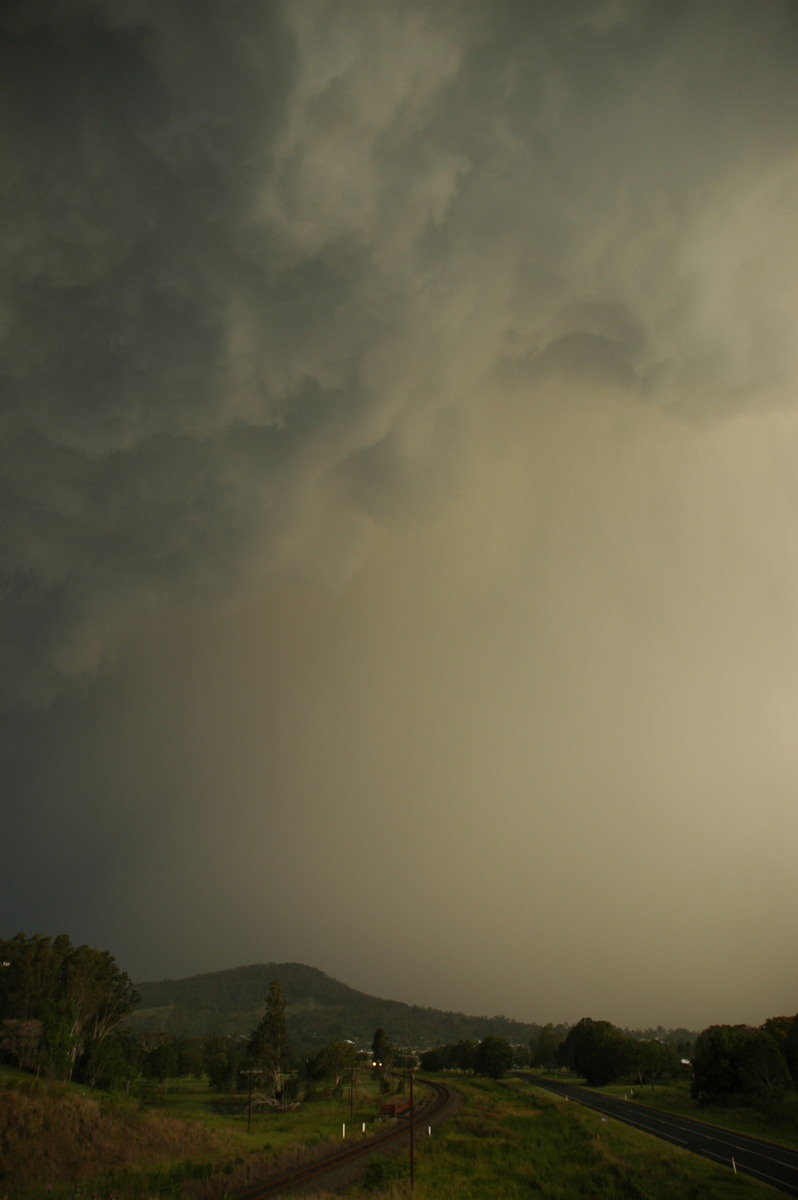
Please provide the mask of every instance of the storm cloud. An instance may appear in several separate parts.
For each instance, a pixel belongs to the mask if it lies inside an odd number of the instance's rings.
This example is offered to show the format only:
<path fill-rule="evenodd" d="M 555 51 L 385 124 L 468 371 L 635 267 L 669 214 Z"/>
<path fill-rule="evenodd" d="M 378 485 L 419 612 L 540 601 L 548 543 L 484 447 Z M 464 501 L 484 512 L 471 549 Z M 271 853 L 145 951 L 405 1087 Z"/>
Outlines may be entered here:
<path fill-rule="evenodd" d="M 623 962 L 647 963 L 628 1015 L 644 1021 L 683 953 L 700 976 L 672 1022 L 713 1019 L 699 928 L 719 949 L 734 928 L 753 954 L 760 927 L 792 903 L 786 877 L 758 843 L 758 818 L 793 829 L 796 554 L 798 171 L 795 7 L 788 2 L 589 0 L 573 4 L 324 0 L 28 2 L 5 5 L 2 30 L 0 545 L 2 684 L 18 862 L 40 855 L 49 883 L 15 868 L 9 908 L 20 927 L 52 926 L 67 889 L 79 938 L 114 942 L 117 905 L 120 949 L 147 975 L 288 956 L 385 993 L 416 963 L 411 1001 L 503 1008 L 524 1019 L 577 1019 L 566 993 L 621 1004 L 611 979 Z M 395 932 L 398 966 L 364 967 L 359 955 L 390 846 L 456 879 L 424 933 Z M 536 999 L 514 972 L 531 910 L 546 914 L 535 954 L 566 982 Z M 273 906 L 304 861 L 312 881 L 290 918 L 229 928 L 233 911 Z M 721 865 L 746 856 L 762 889 L 740 912 Z M 693 934 L 668 883 L 699 877 L 710 862 Z M 488 909 L 472 910 L 466 877 L 508 861 Z M 776 957 L 757 968 L 779 978 L 740 1003 L 786 1005 L 790 986 Z M 210 877 L 224 845 L 224 897 L 187 899 L 198 870 Z M 166 906 L 175 923 L 148 957 L 136 932 Z M 496 986 L 471 979 L 471 935 L 477 930 Z M 645 919 L 623 917 L 628 892 L 645 896 Z M 600 933 L 599 910 L 619 933 L 616 951 Z M 589 895 L 601 898 L 580 932 L 580 911 Z M 341 906 L 318 913 L 332 886 Z"/>

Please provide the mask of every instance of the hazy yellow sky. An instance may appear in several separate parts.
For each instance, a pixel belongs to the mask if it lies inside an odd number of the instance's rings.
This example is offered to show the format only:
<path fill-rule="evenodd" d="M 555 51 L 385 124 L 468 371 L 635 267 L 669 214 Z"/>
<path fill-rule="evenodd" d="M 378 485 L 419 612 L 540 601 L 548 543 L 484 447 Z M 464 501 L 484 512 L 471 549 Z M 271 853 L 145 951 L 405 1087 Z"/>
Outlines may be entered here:
<path fill-rule="evenodd" d="M 0 17 L 8 110 L 3 171 L 4 413 L 0 430 L 3 733 L 8 833 L 1 908 L 7 933 L 60 932 L 109 950 L 137 980 L 265 961 L 304 961 L 364 991 L 420 1004 L 555 1023 L 590 1016 L 632 1026 L 753 1022 L 798 1009 L 794 848 L 798 834 L 798 457 L 796 17 L 790 2 L 538 2 L 293 0 L 230 6 L 40 0 Z"/>

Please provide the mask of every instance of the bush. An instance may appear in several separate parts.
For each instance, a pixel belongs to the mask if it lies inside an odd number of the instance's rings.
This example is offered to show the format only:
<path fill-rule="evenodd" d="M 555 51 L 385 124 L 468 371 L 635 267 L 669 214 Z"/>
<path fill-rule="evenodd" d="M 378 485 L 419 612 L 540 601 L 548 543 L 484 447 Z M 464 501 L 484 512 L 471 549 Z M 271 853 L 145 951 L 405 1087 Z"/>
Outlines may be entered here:
<path fill-rule="evenodd" d="M 392 1181 L 406 1179 L 409 1173 L 407 1161 L 400 1157 L 389 1157 L 375 1156 L 369 1160 L 363 1176 L 363 1185 L 366 1190 L 373 1191 L 384 1187 Z"/>

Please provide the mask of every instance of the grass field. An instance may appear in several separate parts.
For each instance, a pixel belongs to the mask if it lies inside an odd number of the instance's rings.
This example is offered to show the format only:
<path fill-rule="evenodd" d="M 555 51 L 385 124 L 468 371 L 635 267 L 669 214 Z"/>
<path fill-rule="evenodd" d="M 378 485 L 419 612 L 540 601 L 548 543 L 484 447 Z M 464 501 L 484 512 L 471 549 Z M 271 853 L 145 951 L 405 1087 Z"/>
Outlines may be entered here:
<path fill-rule="evenodd" d="M 171 1082 L 147 1088 L 144 1104 L 134 1096 L 105 1095 L 77 1085 L 39 1082 L 12 1070 L 0 1073 L 0 1200 L 82 1200 L 113 1196 L 115 1200 L 182 1196 L 181 1185 L 192 1179 L 207 1181 L 190 1189 L 196 1194 L 216 1195 L 333 1146 L 341 1145 L 345 1123 L 347 1139 L 360 1138 L 363 1122 L 371 1132 L 382 1096 L 376 1082 L 364 1072 L 356 1085 L 351 1117 L 348 1090 L 336 1097 L 318 1097 L 291 1112 L 255 1108 L 248 1123 L 246 1095 L 213 1094 L 204 1080 Z"/>
<path fill-rule="evenodd" d="M 65 1085 L 40 1085 L 5 1071 L 0 1078 L 0 1149 L 7 1173 L 0 1181 L 0 1200 L 149 1200 L 164 1196 L 178 1200 L 221 1200 L 235 1188 L 301 1158 L 340 1144 L 345 1121 L 348 1135 L 359 1137 L 362 1121 L 372 1130 L 381 1095 L 375 1081 L 363 1077 L 356 1091 L 354 1118 L 349 1117 L 349 1094 L 317 1099 L 294 1112 L 256 1111 L 247 1132 L 246 1097 L 213 1094 L 202 1081 L 160 1084 L 145 1108 L 130 1098 L 104 1097 Z M 770 1188 L 572 1104 L 567 1104 L 517 1079 L 494 1081 L 459 1075 L 449 1081 L 464 1095 L 464 1107 L 429 1136 L 416 1137 L 415 1200 L 513 1200 L 533 1194 L 544 1200 L 760 1200 L 777 1194 Z M 379 1200 L 408 1196 L 407 1160 L 404 1154 L 395 1158 L 372 1160 L 365 1179 L 350 1195 Z M 669 1100 L 674 1108 L 686 1098 L 677 1091 Z"/>
<path fill-rule="evenodd" d="M 617 1123 L 602 1120 L 598 1113 L 559 1101 L 517 1080 L 491 1081 L 461 1076 L 452 1081 L 466 1098 L 462 1110 L 428 1139 L 419 1139 L 416 1163 L 416 1200 L 513 1200 L 533 1194 L 543 1200 L 731 1200 L 764 1200 L 778 1195 L 772 1189 Z M 407 1195 L 407 1183 L 397 1182 L 373 1191 L 361 1186 L 352 1194 L 377 1200 Z"/>

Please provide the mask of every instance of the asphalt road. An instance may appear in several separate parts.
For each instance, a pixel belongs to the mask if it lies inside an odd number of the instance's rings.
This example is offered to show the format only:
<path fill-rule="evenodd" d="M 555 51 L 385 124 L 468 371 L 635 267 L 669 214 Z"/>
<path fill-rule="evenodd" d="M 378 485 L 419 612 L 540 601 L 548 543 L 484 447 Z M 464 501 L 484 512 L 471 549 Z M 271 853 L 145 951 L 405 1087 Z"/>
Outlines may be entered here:
<path fill-rule="evenodd" d="M 757 1179 L 789 1195 L 798 1196 L 798 1152 L 761 1140 L 752 1138 L 700 1122 L 666 1113 L 568 1084 L 548 1080 L 535 1074 L 519 1073 L 519 1077 L 539 1087 L 584 1105 L 606 1116 L 620 1121 Z"/>

